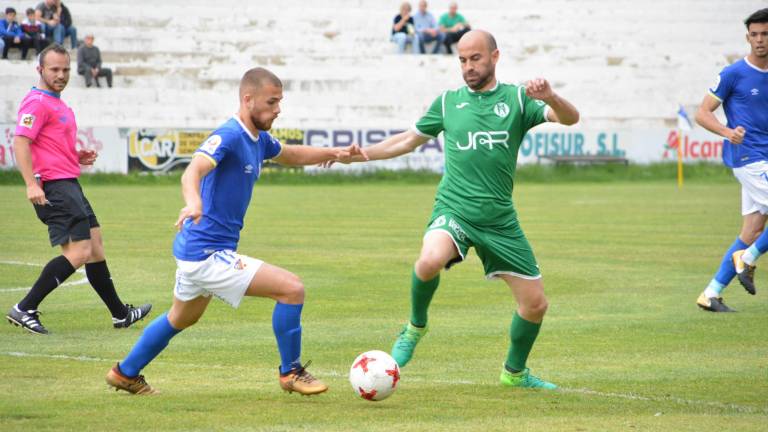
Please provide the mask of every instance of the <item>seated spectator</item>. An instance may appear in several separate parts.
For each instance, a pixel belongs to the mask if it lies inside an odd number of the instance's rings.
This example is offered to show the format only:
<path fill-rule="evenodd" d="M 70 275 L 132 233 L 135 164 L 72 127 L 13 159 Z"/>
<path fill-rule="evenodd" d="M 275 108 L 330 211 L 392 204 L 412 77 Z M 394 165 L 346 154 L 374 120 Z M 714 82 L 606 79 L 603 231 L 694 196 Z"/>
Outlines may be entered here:
<path fill-rule="evenodd" d="M 413 19 L 410 14 L 411 12 L 411 5 L 407 2 L 403 2 L 400 7 L 400 12 L 394 19 L 394 23 L 392 27 L 392 32 L 391 41 L 397 44 L 399 53 L 405 53 L 407 44 L 411 42 L 414 53 L 418 53 L 419 47 Z"/>
<path fill-rule="evenodd" d="M 433 41 L 437 41 L 432 53 L 436 55 L 439 51 L 444 40 L 444 34 L 440 32 L 436 21 L 433 15 L 427 11 L 427 4 L 426 0 L 421 0 L 419 3 L 419 9 L 413 17 L 414 21 L 414 24 L 418 38 L 419 52 L 423 54 L 425 53 L 425 44 Z"/>
<path fill-rule="evenodd" d="M 16 17 L 16 12 L 14 8 L 10 7 L 5 9 L 5 19 L 0 20 L 0 37 L 1 35 L 4 43 L 2 51 L 2 58 L 7 60 L 9 48 L 16 47 L 21 49 L 21 55 L 22 59 L 26 59 L 27 53 L 30 46 L 24 38 L 23 40 L 23 33 L 20 25 L 15 21 Z"/>
<path fill-rule="evenodd" d="M 85 76 L 86 87 L 91 87 L 95 81 L 96 87 L 101 87 L 99 80 L 100 77 L 106 77 L 108 87 L 112 88 L 112 73 L 111 69 L 102 67 L 101 57 L 99 48 L 94 45 L 94 35 L 88 34 L 84 39 L 84 44 L 79 48 L 77 56 L 78 58 L 78 74 Z"/>
<path fill-rule="evenodd" d="M 46 0 L 37 5 L 36 10 L 36 18 L 45 24 L 45 30 L 46 38 L 51 39 L 56 43 L 62 45 L 66 36 L 70 36 L 70 44 L 73 49 L 77 48 L 77 34 L 76 29 L 73 25 L 71 14 L 66 6 L 59 0 Z"/>
<path fill-rule="evenodd" d="M 456 2 L 452 2 L 449 7 L 449 11 L 441 16 L 439 23 L 440 31 L 445 34 L 444 44 L 446 49 L 446 54 L 452 54 L 452 44 L 457 43 L 462 36 L 471 29 L 469 24 L 461 14 L 457 13 L 458 6 Z"/>
<path fill-rule="evenodd" d="M 27 18 L 22 22 L 21 26 L 23 34 L 23 39 L 28 40 L 31 46 L 35 48 L 37 54 L 39 54 L 50 42 L 45 36 L 44 24 L 36 19 L 35 9 L 29 8 L 26 11 Z"/>

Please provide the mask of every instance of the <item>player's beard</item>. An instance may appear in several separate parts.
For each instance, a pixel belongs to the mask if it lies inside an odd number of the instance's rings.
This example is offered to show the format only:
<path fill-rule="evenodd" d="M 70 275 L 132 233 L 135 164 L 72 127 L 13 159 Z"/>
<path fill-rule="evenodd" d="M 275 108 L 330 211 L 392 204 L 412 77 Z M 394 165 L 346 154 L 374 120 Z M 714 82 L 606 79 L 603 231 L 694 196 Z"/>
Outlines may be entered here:
<path fill-rule="evenodd" d="M 493 68 L 489 66 L 486 73 L 481 75 L 482 74 L 477 74 L 474 80 L 475 84 L 471 84 L 466 73 L 463 76 L 465 82 L 469 87 L 469 88 L 475 91 L 481 90 L 485 86 L 493 79 L 494 73 Z"/>
<path fill-rule="evenodd" d="M 50 90 L 54 92 L 59 93 L 67 86 L 68 80 L 58 80 L 55 78 L 49 81 L 44 75 L 42 78 L 44 83 Z"/>
<path fill-rule="evenodd" d="M 265 131 L 269 131 L 274 120 L 275 119 L 271 119 L 267 122 L 263 122 L 256 118 L 252 116 L 251 119 L 254 125 L 258 130 Z"/>

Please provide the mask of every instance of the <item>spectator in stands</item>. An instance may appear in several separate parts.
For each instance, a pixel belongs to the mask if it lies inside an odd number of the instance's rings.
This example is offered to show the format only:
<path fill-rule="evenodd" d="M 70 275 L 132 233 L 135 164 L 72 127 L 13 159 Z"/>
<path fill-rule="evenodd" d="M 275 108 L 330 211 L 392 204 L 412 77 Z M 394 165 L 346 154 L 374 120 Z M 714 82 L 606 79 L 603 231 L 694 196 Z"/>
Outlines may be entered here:
<path fill-rule="evenodd" d="M 420 0 L 419 5 L 419 9 L 413 17 L 416 31 L 418 38 L 419 52 L 423 54 L 426 52 L 425 48 L 425 44 L 433 41 L 437 41 L 432 53 L 437 55 L 444 40 L 445 35 L 440 32 L 436 21 L 433 15 L 427 11 L 427 4 L 426 0 Z"/>
<path fill-rule="evenodd" d="M 439 21 L 439 26 L 440 30 L 445 36 L 444 43 L 447 54 L 452 54 L 452 44 L 457 43 L 462 36 L 471 29 L 469 24 L 461 14 L 457 13 L 458 6 L 456 2 L 452 2 L 449 7 L 449 12 L 442 15 Z"/>
<path fill-rule="evenodd" d="M 406 47 L 408 43 L 411 43 L 414 54 L 419 52 L 418 36 L 416 34 L 413 18 L 411 15 L 411 5 L 407 2 L 403 2 L 400 7 L 400 13 L 394 17 L 394 22 L 392 28 L 392 32 L 391 41 L 397 44 L 399 53 L 405 53 Z"/>
<path fill-rule="evenodd" d="M 53 41 L 58 44 L 63 44 L 64 38 L 69 35 L 72 49 L 76 49 L 78 45 L 76 27 L 74 27 L 71 15 L 67 7 L 59 0 L 46 0 L 37 5 L 36 9 L 37 19 L 41 21 L 45 24 L 45 31 L 47 39 L 53 38 Z"/>
<path fill-rule="evenodd" d="M 40 21 L 36 19 L 35 9 L 29 7 L 26 11 L 27 18 L 22 22 L 21 26 L 23 33 L 23 39 L 27 40 L 31 47 L 35 48 L 37 55 L 51 42 L 45 37 L 45 25 Z"/>
<path fill-rule="evenodd" d="M 5 18 L 0 21 L 0 34 L 4 43 L 2 50 L 2 58 L 7 60 L 9 49 L 13 47 L 20 48 L 22 53 L 22 59 L 26 59 L 29 45 L 25 39 L 23 39 L 23 33 L 21 27 L 16 21 L 16 10 L 11 7 L 5 8 Z"/>
<path fill-rule="evenodd" d="M 95 81 L 96 87 L 101 87 L 98 77 L 106 77 L 108 87 L 112 88 L 112 73 L 111 69 L 102 67 L 101 57 L 99 48 L 94 45 L 94 37 L 91 33 L 84 37 L 84 44 L 78 49 L 78 74 L 85 76 L 86 87 L 91 87 Z"/>

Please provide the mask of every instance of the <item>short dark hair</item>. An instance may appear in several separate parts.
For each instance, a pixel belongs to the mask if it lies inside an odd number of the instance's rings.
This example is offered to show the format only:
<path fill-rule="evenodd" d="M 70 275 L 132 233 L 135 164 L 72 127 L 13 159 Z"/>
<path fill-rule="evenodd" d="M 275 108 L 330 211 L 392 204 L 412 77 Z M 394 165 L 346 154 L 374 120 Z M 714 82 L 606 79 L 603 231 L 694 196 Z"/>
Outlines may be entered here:
<path fill-rule="evenodd" d="M 9 14 L 11 13 L 16 14 L 16 10 L 12 7 L 7 7 L 5 10 L 5 14 Z"/>
<path fill-rule="evenodd" d="M 246 88 L 252 87 L 258 89 L 265 83 L 269 83 L 277 87 L 282 87 L 283 85 L 280 79 L 272 72 L 264 68 L 258 67 L 248 70 L 242 77 L 240 84 L 240 92 L 241 96 Z"/>
<path fill-rule="evenodd" d="M 35 13 L 35 9 L 31 8 L 27 8 L 26 11 L 26 15 L 33 14 Z"/>
<path fill-rule="evenodd" d="M 768 8 L 764 8 L 757 11 L 750 15 L 744 22 L 748 30 L 749 26 L 754 23 L 768 23 Z"/>
<path fill-rule="evenodd" d="M 49 52 L 55 52 L 59 54 L 63 54 L 69 57 L 69 53 L 62 45 L 55 43 L 49 45 L 40 52 L 38 56 L 38 65 L 43 66 L 45 58 Z"/>

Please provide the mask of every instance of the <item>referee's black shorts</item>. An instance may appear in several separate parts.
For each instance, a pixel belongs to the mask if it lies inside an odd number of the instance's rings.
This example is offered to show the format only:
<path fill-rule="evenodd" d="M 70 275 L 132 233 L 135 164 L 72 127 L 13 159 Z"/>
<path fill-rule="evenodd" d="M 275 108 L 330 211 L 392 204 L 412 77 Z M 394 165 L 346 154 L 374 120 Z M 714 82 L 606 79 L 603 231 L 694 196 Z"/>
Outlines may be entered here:
<path fill-rule="evenodd" d="M 81 187 L 76 179 L 64 179 L 43 182 L 43 190 L 49 203 L 45 205 L 33 205 L 38 217 L 48 228 L 50 241 L 52 246 L 62 245 L 69 242 L 90 239 L 90 229 L 100 226 L 90 204 L 84 195 Z"/>

